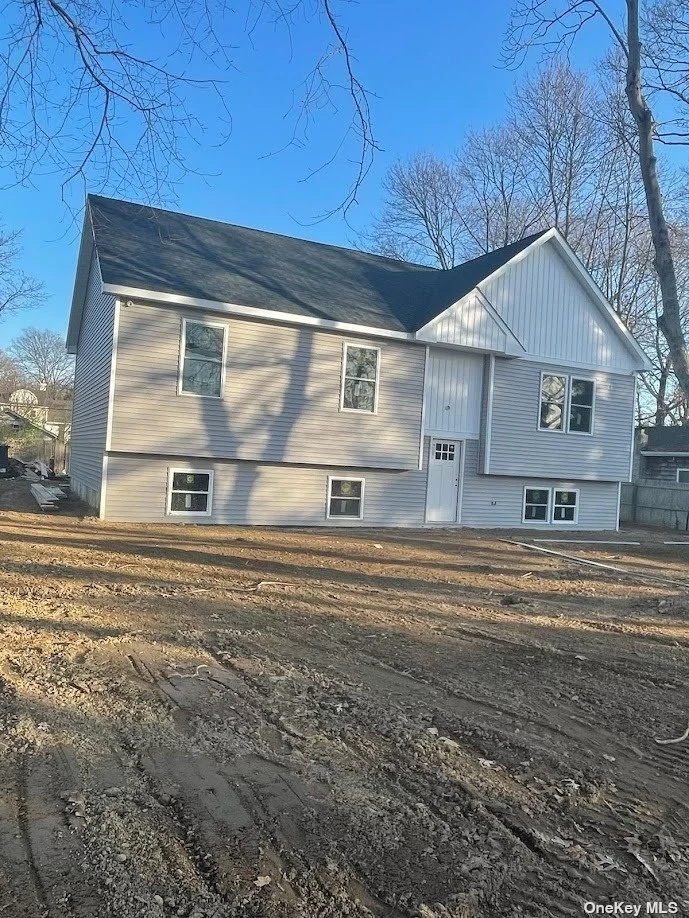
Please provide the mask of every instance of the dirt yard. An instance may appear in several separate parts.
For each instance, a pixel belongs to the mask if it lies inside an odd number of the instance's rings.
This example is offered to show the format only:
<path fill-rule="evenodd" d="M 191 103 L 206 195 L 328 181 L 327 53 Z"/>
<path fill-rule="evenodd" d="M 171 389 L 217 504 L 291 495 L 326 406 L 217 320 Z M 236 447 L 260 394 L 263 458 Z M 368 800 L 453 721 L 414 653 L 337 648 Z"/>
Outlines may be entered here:
<path fill-rule="evenodd" d="M 654 544 L 576 548 L 590 558 L 645 573 L 646 581 L 541 555 L 501 542 L 497 534 L 408 531 L 305 531 L 103 524 L 85 517 L 0 511 L 0 918 L 212 918 L 339 918 L 345 916 L 448 918 L 584 915 L 584 903 L 679 901 L 681 915 L 689 898 L 689 742 L 660 745 L 653 738 L 678 738 L 689 718 L 689 546 L 663 546 L 660 533 L 625 534 Z"/>

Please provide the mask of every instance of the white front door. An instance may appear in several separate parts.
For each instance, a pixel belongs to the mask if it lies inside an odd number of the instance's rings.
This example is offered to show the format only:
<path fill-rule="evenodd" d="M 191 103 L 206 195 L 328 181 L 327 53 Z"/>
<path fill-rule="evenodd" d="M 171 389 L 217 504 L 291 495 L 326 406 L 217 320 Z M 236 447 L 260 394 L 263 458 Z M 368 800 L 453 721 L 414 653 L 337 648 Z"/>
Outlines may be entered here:
<path fill-rule="evenodd" d="M 460 458 L 461 442 L 440 439 L 432 439 L 430 446 L 427 489 L 426 522 L 456 522 L 457 518 L 460 466 Z"/>

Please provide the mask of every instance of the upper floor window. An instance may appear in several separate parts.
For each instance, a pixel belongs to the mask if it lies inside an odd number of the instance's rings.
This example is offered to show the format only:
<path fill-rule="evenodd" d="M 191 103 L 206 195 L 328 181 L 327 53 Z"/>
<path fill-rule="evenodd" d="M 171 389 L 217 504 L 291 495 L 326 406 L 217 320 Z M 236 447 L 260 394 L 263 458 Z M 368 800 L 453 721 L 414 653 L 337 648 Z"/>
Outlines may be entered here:
<path fill-rule="evenodd" d="M 567 377 L 554 375 L 543 374 L 541 380 L 540 428 L 550 430 L 563 430 L 567 388 Z"/>
<path fill-rule="evenodd" d="M 578 433 L 591 433 L 593 426 L 594 380 L 576 378 L 572 377 L 571 381 L 569 417 L 569 430 Z"/>
<path fill-rule="evenodd" d="M 379 348 L 362 347 L 344 344 L 341 404 L 342 409 L 373 413 L 377 410 L 379 375 L 380 353 Z"/>
<path fill-rule="evenodd" d="M 541 380 L 539 429 L 575 433 L 592 433 L 593 428 L 595 380 L 542 373 Z"/>
<path fill-rule="evenodd" d="M 226 326 L 194 321 L 184 319 L 182 330 L 182 356 L 179 385 L 179 392 L 218 398 L 222 396 L 224 373 L 224 362 Z"/>

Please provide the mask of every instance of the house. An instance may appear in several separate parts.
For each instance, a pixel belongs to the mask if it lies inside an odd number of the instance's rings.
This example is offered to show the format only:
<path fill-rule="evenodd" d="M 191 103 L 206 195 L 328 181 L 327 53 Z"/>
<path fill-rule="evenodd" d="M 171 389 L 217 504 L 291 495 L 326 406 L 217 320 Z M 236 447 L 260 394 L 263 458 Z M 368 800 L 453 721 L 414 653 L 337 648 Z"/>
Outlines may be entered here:
<path fill-rule="evenodd" d="M 37 460 L 59 473 L 64 472 L 66 461 L 66 450 L 68 443 L 64 438 L 64 425 L 62 430 L 59 424 L 43 423 L 24 407 L 18 406 L 14 403 L 9 405 L 0 403 L 0 443 L 7 444 L 11 456 L 27 462 Z"/>
<path fill-rule="evenodd" d="M 689 484 L 689 426 L 652 426 L 638 429 L 636 434 L 637 454 L 633 479 L 650 479 Z"/>
<path fill-rule="evenodd" d="M 454 526 L 616 529 L 621 482 L 630 480 L 636 374 L 648 367 L 646 358 L 556 229 L 542 232 L 447 271 L 91 195 L 87 204 L 68 333 L 68 348 L 76 357 L 71 463 L 72 487 L 108 520 L 342 526 Z"/>

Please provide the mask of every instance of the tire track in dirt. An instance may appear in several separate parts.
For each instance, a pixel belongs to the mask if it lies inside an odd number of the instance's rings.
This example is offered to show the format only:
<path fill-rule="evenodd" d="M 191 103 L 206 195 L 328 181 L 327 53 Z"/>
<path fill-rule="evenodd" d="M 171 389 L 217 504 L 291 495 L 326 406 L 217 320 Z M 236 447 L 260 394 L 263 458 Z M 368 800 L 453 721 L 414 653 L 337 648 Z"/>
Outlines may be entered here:
<path fill-rule="evenodd" d="M 502 813 L 494 809 L 492 814 L 502 822 L 504 830 L 514 835 L 536 854 L 544 856 L 544 847 L 537 834 L 522 820 Z M 598 725 L 590 724 L 582 724 L 582 730 L 572 729 L 570 725 L 558 717 L 555 722 L 543 721 L 543 725 L 547 727 L 556 736 L 562 738 L 563 733 L 583 744 L 586 739 L 591 744 L 592 734 L 596 728 L 600 732 Z M 349 680 L 357 676 L 356 668 L 351 666 L 345 654 L 346 647 L 339 647 L 340 652 L 332 651 L 326 655 L 331 662 L 331 669 L 345 670 Z M 596 895 L 600 896 L 604 890 L 610 895 L 612 888 L 611 883 L 603 882 L 601 878 L 597 885 L 593 884 L 589 886 L 588 890 L 584 890 L 586 898 L 595 899 Z M 624 753 L 627 759 L 622 770 L 625 774 L 629 769 L 633 771 L 635 764 L 638 772 L 639 764 L 633 759 L 629 758 L 627 746 L 623 738 L 617 743 L 619 751 Z M 413 795 L 422 796 L 427 788 L 433 785 L 430 776 L 426 776 L 426 780 L 420 782 L 418 787 L 413 788 Z M 617 738 L 605 733 L 600 739 L 600 748 L 607 749 L 617 742 Z M 263 657 L 269 649 L 264 634 L 261 643 L 252 647 L 253 652 Z M 637 797 L 638 785 L 631 784 L 623 789 L 631 801 L 635 801 Z M 619 838 L 620 831 L 625 828 L 624 824 L 625 820 L 620 820 L 618 812 L 616 821 L 609 826 Z M 654 769 L 642 765 L 644 773 L 642 783 L 648 787 L 647 781 L 652 781 Z M 384 761 L 389 760 L 395 751 L 393 747 L 380 750 L 380 759 Z M 685 802 L 680 797 L 674 798 L 674 794 L 670 799 L 680 810 L 686 808 Z M 573 898 L 564 907 L 567 914 L 567 908 L 579 909 L 580 899 Z M 680 788 L 673 782 L 664 788 L 666 800 L 671 789 L 674 793 Z M 639 821 L 630 818 L 627 830 L 632 833 L 635 828 L 639 829 Z M 527 880 L 522 891 L 527 897 L 531 894 L 531 887 Z M 412 773 L 414 767 L 418 768 L 418 764 L 411 762 L 407 762 L 408 769 L 407 774 Z M 545 849 L 546 860 L 553 860 L 554 856 L 552 850 Z M 324 647 L 318 647 L 317 650 L 322 668 Z M 673 820 L 673 827 L 676 831 L 680 832 L 680 820 Z M 375 766 L 376 756 L 368 756 L 366 761 Z M 228 658 L 222 653 L 221 658 L 227 666 Z M 384 667 L 387 672 L 393 669 L 388 663 Z M 446 685 L 438 685 L 445 692 L 449 691 Z M 303 660 L 304 645 L 300 644 L 300 648 Z M 552 814 L 550 818 L 560 819 L 559 815 Z M 338 663 L 335 667 L 332 663 L 332 659 L 337 659 Z M 409 678 L 409 674 L 404 673 L 403 678 Z M 654 827 L 657 831 L 659 825 L 657 821 Z M 388 703 L 392 694 L 387 693 Z M 309 652 L 315 649 L 310 644 Z M 535 719 L 531 713 L 529 721 Z M 558 867 L 562 870 L 562 862 Z M 426 680 L 427 685 L 432 680 Z M 658 779 L 656 774 L 655 779 L 657 784 Z M 361 754 L 360 746 L 357 751 Z M 631 862 L 632 857 L 626 859 Z M 345 692 L 348 688 L 343 686 Z M 359 657 L 365 656 L 359 653 Z M 637 865 L 630 863 L 632 867 Z"/>
<path fill-rule="evenodd" d="M 297 815 L 314 806 L 313 792 L 278 763 L 258 754 L 240 755 L 233 766 L 199 755 L 190 756 L 158 749 L 149 749 L 139 762 L 152 788 L 177 784 L 181 791 L 172 804 L 179 822 L 186 828 L 186 845 L 225 901 L 235 906 L 252 892 L 258 869 L 278 878 L 269 891 L 286 913 L 320 914 L 326 902 L 338 900 L 345 911 L 361 905 L 374 915 L 402 918 L 395 908 L 379 899 L 354 872 L 350 865 L 339 865 L 336 878 L 321 866 L 327 838 L 311 839 L 299 826 Z M 221 666 L 198 666 L 194 674 L 161 672 L 154 661 L 129 656 L 134 671 L 157 690 L 161 698 L 173 707 L 178 724 L 188 726 L 192 719 L 208 713 L 209 682 L 233 692 L 260 711 L 258 719 L 272 720 L 261 701 L 251 697 L 255 688 L 240 674 Z"/>

